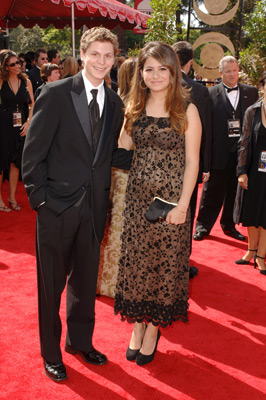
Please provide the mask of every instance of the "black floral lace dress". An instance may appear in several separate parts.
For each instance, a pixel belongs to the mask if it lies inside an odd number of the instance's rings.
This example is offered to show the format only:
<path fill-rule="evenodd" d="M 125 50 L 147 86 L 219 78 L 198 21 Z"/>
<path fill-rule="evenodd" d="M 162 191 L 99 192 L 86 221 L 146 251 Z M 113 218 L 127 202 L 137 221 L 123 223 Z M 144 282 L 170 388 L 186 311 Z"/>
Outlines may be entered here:
<path fill-rule="evenodd" d="M 158 196 L 168 201 L 178 202 L 182 189 L 185 164 L 185 136 L 169 130 L 170 126 L 170 119 L 149 117 L 144 111 L 133 126 L 132 135 L 135 146 L 135 150 L 127 186 L 121 240 L 119 267 L 114 308 L 115 314 L 121 313 L 121 319 L 133 323 L 145 320 L 164 327 L 177 320 L 187 321 L 189 268 L 190 230 L 190 214 L 188 211 L 186 223 L 178 226 L 162 223 L 149 223 L 144 216 L 152 201 L 153 197 Z"/>

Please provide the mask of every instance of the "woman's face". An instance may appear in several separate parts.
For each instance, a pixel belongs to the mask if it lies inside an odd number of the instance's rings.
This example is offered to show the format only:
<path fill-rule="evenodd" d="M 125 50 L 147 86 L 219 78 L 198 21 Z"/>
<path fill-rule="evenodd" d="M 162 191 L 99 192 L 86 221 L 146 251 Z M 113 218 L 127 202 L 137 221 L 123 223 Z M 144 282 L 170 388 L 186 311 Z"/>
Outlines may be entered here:
<path fill-rule="evenodd" d="M 10 74 L 14 74 L 18 75 L 21 71 L 21 65 L 19 60 L 15 56 L 11 56 L 7 62 L 6 65 L 7 70 L 9 73 Z"/>
<path fill-rule="evenodd" d="M 60 73 L 58 69 L 56 69 L 52 71 L 50 76 L 47 78 L 48 82 L 52 82 L 56 81 L 60 79 Z"/>
<path fill-rule="evenodd" d="M 162 65 L 159 61 L 152 57 L 149 57 L 146 61 L 143 68 L 141 72 L 143 79 L 146 85 L 150 90 L 152 92 L 167 92 L 169 86 L 170 80 L 170 70 L 166 66 Z"/>

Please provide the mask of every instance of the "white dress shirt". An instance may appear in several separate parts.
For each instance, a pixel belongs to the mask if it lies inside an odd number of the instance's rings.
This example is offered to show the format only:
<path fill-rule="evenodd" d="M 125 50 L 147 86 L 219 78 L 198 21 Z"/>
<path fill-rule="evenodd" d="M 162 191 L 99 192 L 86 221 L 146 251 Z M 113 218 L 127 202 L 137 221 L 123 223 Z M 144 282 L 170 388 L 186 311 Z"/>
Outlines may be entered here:
<path fill-rule="evenodd" d="M 88 105 L 89 105 L 92 99 L 91 89 L 98 89 L 97 98 L 97 102 L 99 106 L 100 114 L 101 117 L 103 111 L 105 98 L 104 81 L 103 79 L 102 83 L 97 87 L 94 87 L 88 79 L 85 74 L 84 69 L 82 70 L 82 74 L 84 82 L 86 94 L 87 95 Z"/>
<path fill-rule="evenodd" d="M 239 99 L 239 86 L 237 90 L 230 91 L 228 94 L 226 87 L 230 88 L 224 84 L 223 84 L 225 87 L 225 91 L 228 98 L 230 102 L 234 109 L 235 111 L 238 105 Z"/>

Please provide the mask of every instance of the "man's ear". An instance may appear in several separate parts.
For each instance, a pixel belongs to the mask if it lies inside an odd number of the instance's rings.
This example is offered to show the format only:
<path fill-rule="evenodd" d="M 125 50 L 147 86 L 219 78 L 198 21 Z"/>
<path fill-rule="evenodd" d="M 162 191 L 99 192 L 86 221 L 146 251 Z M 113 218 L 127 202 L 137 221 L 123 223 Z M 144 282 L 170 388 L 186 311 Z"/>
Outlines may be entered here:
<path fill-rule="evenodd" d="M 83 62 L 84 59 L 84 54 L 83 50 L 80 50 L 80 57 Z"/>

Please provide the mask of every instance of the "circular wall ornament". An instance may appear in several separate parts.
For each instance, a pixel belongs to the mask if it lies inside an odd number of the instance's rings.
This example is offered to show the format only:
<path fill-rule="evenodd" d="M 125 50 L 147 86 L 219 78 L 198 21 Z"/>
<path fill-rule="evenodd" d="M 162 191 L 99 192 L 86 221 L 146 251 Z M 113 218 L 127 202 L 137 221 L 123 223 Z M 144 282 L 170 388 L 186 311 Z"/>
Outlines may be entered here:
<path fill-rule="evenodd" d="M 232 43 L 225 35 L 215 32 L 212 32 L 201 35 L 193 44 L 194 51 L 199 47 L 205 45 L 201 50 L 200 59 L 203 65 L 202 67 L 193 60 L 192 63 L 193 68 L 198 74 L 204 78 L 211 79 L 215 79 L 219 77 L 219 73 L 218 66 L 219 62 L 224 56 L 224 50 L 222 46 L 226 47 L 230 51 L 233 56 L 235 56 L 235 52 L 234 47 Z"/>
<path fill-rule="evenodd" d="M 223 12 L 227 7 L 229 2 L 229 0 L 204 0 L 204 5 L 207 10 L 210 14 L 219 14 Z"/>
<path fill-rule="evenodd" d="M 219 63 L 219 62 L 224 56 L 224 51 L 222 47 L 218 44 L 216 43 L 207 43 L 202 49 L 200 55 L 200 59 L 203 65 L 207 66 L 208 68 L 212 68 L 212 69 L 216 68 Z"/>
<path fill-rule="evenodd" d="M 223 14 L 221 14 L 226 8 L 228 4 L 228 0 L 204 0 L 204 4 L 206 8 L 210 14 L 207 14 L 200 10 L 200 9 L 197 5 L 195 0 L 193 0 L 193 7 L 199 19 L 205 23 L 209 25 L 215 26 L 224 24 L 233 18 L 236 13 L 239 6 L 239 0 L 237 0 L 235 6 L 228 11 Z M 218 15 L 212 15 L 216 13 Z"/>

